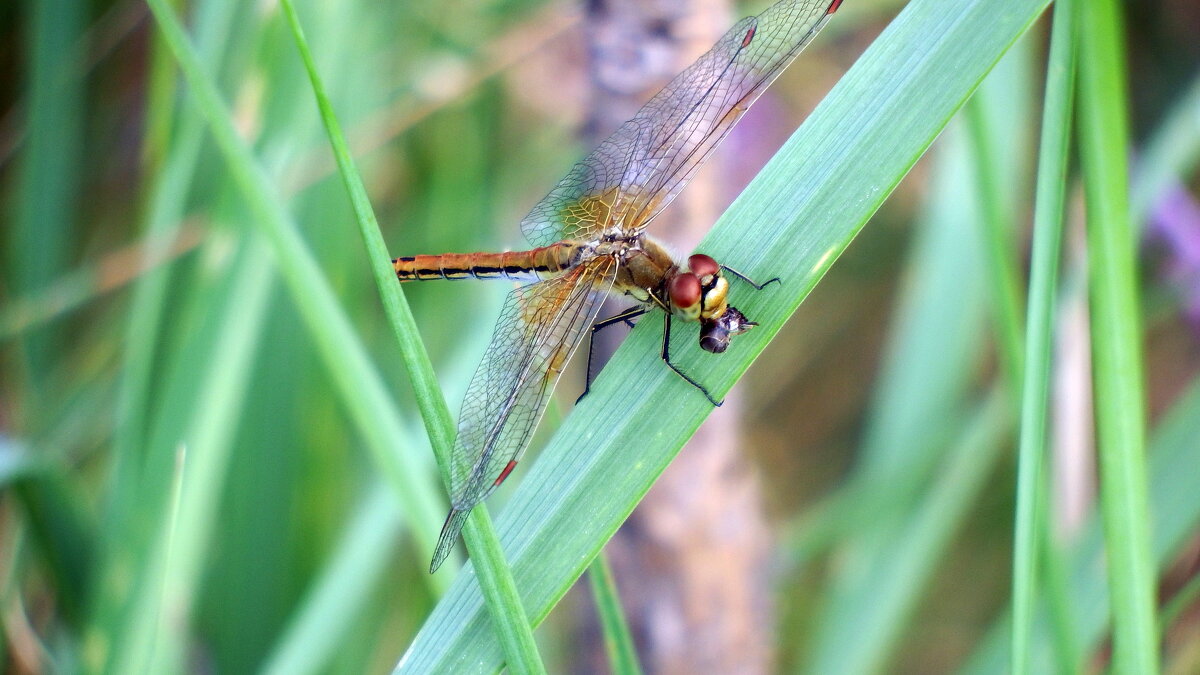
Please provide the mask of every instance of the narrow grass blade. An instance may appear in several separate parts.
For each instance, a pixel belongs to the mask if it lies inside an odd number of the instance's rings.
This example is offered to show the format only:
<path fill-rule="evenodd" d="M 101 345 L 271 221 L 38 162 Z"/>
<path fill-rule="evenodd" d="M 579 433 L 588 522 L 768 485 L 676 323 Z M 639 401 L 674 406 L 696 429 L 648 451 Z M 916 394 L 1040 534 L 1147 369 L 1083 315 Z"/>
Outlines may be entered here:
<path fill-rule="evenodd" d="M 255 215 L 255 224 L 264 233 L 283 280 L 314 341 L 341 399 L 372 454 L 373 460 L 394 487 L 406 513 L 413 519 L 413 533 L 421 547 L 432 549 L 441 509 L 429 483 L 410 479 L 404 465 L 421 466 L 419 459 L 401 458 L 413 448 L 397 441 L 405 436 L 388 393 L 312 255 L 298 233 L 282 202 L 277 198 L 271 184 L 235 130 L 229 114 L 189 42 L 176 16 L 162 0 L 150 0 L 150 5 L 169 46 L 185 74 L 233 178 Z"/>
<path fill-rule="evenodd" d="M 141 573 L 133 611 L 129 613 L 131 619 L 126 629 L 127 641 L 115 647 L 115 667 L 111 663 L 109 672 L 149 672 L 153 662 L 163 660 L 167 654 L 156 653 L 156 649 L 165 648 L 164 642 L 171 643 L 171 653 L 178 658 L 180 644 L 170 638 L 170 613 L 164 613 L 164 607 L 169 605 L 165 570 L 172 560 L 175 536 L 179 525 L 178 513 L 184 473 L 186 469 L 188 456 L 186 446 L 182 445 L 176 451 L 175 474 L 171 483 L 166 507 L 162 511 L 162 521 L 159 525 L 154 545 L 146 557 L 147 563 Z"/>
<path fill-rule="evenodd" d="M 11 223 L 3 229 L 4 278 L 18 296 L 38 291 L 64 271 L 78 217 L 77 210 L 81 180 L 84 88 L 74 60 L 86 14 L 82 5 L 71 0 L 49 0 L 28 6 L 29 26 L 26 59 L 28 66 L 29 106 L 26 114 L 27 136 L 21 157 L 16 209 Z M 37 394 L 65 345 L 64 335 L 50 326 L 43 326 L 23 336 L 22 345 L 31 393 Z M 36 399 L 26 406 L 31 410 L 41 409 Z"/>
<path fill-rule="evenodd" d="M 588 575 L 604 638 L 604 642 L 611 672 L 623 675 L 639 675 L 642 671 L 637 656 L 636 648 L 628 626 L 611 568 L 602 552 L 595 557 L 588 571 Z"/>
<path fill-rule="evenodd" d="M 1200 524 L 1200 491 L 1195 489 L 1195 467 L 1200 465 L 1200 445 L 1194 441 L 1200 437 L 1200 382 L 1193 382 L 1187 392 L 1176 401 L 1155 430 L 1149 451 L 1151 547 L 1156 568 L 1164 568 L 1194 536 L 1196 527 Z M 1101 649 L 1112 626 L 1110 592 L 1106 578 L 1105 543 L 1101 519 L 1094 512 L 1085 527 L 1079 543 L 1068 556 L 1070 606 L 1075 610 L 1074 639 L 1086 654 Z M 1011 654 L 1011 619 L 1004 617 L 997 622 L 962 672 L 977 675 L 998 675 L 1011 672 L 1009 658 Z M 1032 649 L 1036 672 L 1050 672 L 1053 663 L 1050 631 L 1037 631 Z"/>
<path fill-rule="evenodd" d="M 1008 196 L 1018 189 L 1022 163 L 1020 155 L 1022 115 L 1010 113 L 1026 109 L 1022 92 L 1027 57 L 1014 51 L 994 70 L 968 106 L 986 98 L 988 108 L 1000 101 L 1010 114 L 988 122 L 988 131 L 1001 137 L 1000 148 L 987 163 L 971 152 L 963 125 L 952 125 L 942 136 L 931 160 L 931 184 L 915 232 L 900 286 L 902 290 L 889 334 L 854 474 L 818 515 L 805 514 L 795 550 L 802 557 L 813 556 L 854 532 L 885 530 L 880 514 L 889 514 L 890 523 L 899 523 L 936 472 L 976 382 L 973 376 L 986 337 L 987 281 L 995 288 L 999 273 L 981 274 L 997 256 L 985 256 L 986 242 L 979 170 L 982 165 L 994 163 L 986 183 L 995 191 Z M 991 219 L 998 230 L 1009 217 L 997 215 Z"/>
<path fill-rule="evenodd" d="M 128 614 L 124 640 L 115 647 L 113 664 L 115 672 L 163 672 L 180 668 L 188 639 L 185 633 L 207 547 L 213 534 L 233 445 L 231 439 L 236 428 L 250 376 L 253 357 L 259 343 L 265 308 L 273 282 L 273 270 L 260 262 L 266 251 L 257 237 L 241 251 L 221 308 L 220 334 L 211 346 L 211 367 L 197 396 L 184 441 L 188 459 L 174 507 L 162 510 L 161 540 L 157 543 L 149 561 L 151 583 L 139 588 L 134 606 Z"/>
<path fill-rule="evenodd" d="M 967 104 L 986 122 L 987 142 L 982 144 L 967 124 L 953 124 L 939 141 L 925 216 L 920 220 L 906 274 L 905 295 L 872 409 L 865 441 L 848 493 L 854 516 L 831 526 L 840 540 L 832 558 L 841 561 L 822 584 L 823 605 L 802 659 L 805 672 L 870 672 L 880 668 L 897 649 L 920 597 L 933 585 L 935 568 L 982 490 L 962 488 L 958 481 L 977 483 L 978 475 L 946 470 L 958 462 L 964 436 L 985 433 L 967 423 L 1006 423 L 1014 417 L 1013 386 L 998 387 L 1006 414 L 997 421 L 965 406 L 978 384 L 973 375 L 986 353 L 1007 348 L 988 338 L 1000 331 L 981 329 L 1006 323 L 1001 313 L 986 317 L 986 308 L 1003 284 L 1005 259 L 1011 258 L 1011 217 L 998 205 L 1002 199 L 1014 204 L 1022 186 L 1024 120 L 1031 116 L 1028 43 L 1010 52 Z M 980 436 L 1000 435 L 995 445 L 980 444 L 977 470 L 990 471 L 1004 426 Z M 941 498 L 938 518 L 929 517 L 930 494 L 954 495 Z"/>
<path fill-rule="evenodd" d="M 1127 159 L 1128 139 L 1125 106 L 1127 102 L 1119 10 L 1114 0 L 1093 0 L 1085 4 L 1080 23 L 1080 142 L 1088 211 L 1089 277 L 1100 489 L 1106 536 L 1107 563 L 1113 600 L 1114 636 L 1114 666 L 1117 672 L 1153 674 L 1158 670 L 1155 598 L 1156 573 L 1149 545 L 1145 442 L 1145 407 L 1134 232 L 1130 218 Z"/>
<path fill-rule="evenodd" d="M 1021 305 L 1012 221 L 1012 217 L 1004 207 L 1004 197 L 997 172 L 997 151 L 993 146 L 997 135 L 991 127 L 988 111 L 980 96 L 976 95 L 965 107 L 964 115 L 973 147 L 974 171 L 981 210 L 987 265 L 985 275 L 989 281 L 992 295 L 990 305 L 992 311 L 1001 370 L 1015 401 L 1023 369 Z"/>
<path fill-rule="evenodd" d="M 1045 534 L 1038 525 L 1046 522 L 1043 468 L 1046 451 L 1046 436 L 1058 271 L 1064 216 L 1074 88 L 1076 7 L 1074 0 L 1058 0 L 1055 4 L 1046 82 L 1038 167 L 1025 345 L 1025 368 L 1021 394 L 1021 418 L 1013 563 L 1013 630 L 1012 653 L 1013 672 L 1019 674 L 1031 672 L 1030 648 L 1038 583 L 1037 567 L 1040 556 L 1038 544 Z"/>
<path fill-rule="evenodd" d="M 310 590 L 287 627 L 283 631 L 274 652 L 264 661 L 262 672 L 274 675 L 302 675 L 306 673 L 327 672 L 345 634 L 353 625 L 353 620 L 388 569 L 394 553 L 399 516 L 393 496 L 384 484 L 376 484 L 362 501 L 344 536 L 333 549 L 333 556 Z"/>
<path fill-rule="evenodd" d="M 282 5 L 304 64 L 345 185 L 350 196 L 375 278 L 413 386 L 420 409 L 445 482 L 448 483 L 454 434 L 451 418 L 409 308 L 389 263 L 390 259 L 362 180 L 355 167 L 339 123 L 336 118 L 304 36 L 298 17 L 290 0 L 283 0 Z M 485 508 L 470 517 L 476 524 L 464 530 L 479 573 L 479 579 L 505 650 L 508 668 L 514 673 L 535 673 L 544 671 L 529 622 L 493 531 Z"/>
<path fill-rule="evenodd" d="M 49 580 L 61 598 L 61 610 L 69 624 L 78 624 L 84 618 L 88 593 L 96 580 L 93 565 L 98 548 L 94 534 L 95 526 L 80 497 L 80 490 L 73 485 L 74 478 L 65 474 L 61 468 L 38 470 L 28 468 L 10 477 L 13 481 L 10 490 L 20 507 L 30 541 L 48 572 Z"/>
<path fill-rule="evenodd" d="M 126 331 L 126 355 L 118 397 L 115 481 L 125 480 L 121 473 L 130 461 L 135 463 L 140 460 L 128 456 L 140 443 L 145 432 L 151 373 L 163 315 L 167 310 L 164 304 L 171 277 L 171 268 L 152 271 L 140 279 L 134 293 Z M 147 199 L 144 229 L 148 242 L 145 259 L 149 261 L 162 256 L 164 249 L 183 219 L 186 199 L 197 168 L 197 162 L 204 138 L 204 120 L 197 110 L 186 105 L 179 111 L 177 133 L 150 188 Z M 200 53 L 206 63 L 213 63 L 223 50 L 236 2 L 209 2 L 203 4 L 195 19 Z M 150 143 L 158 142 L 156 136 L 171 126 L 168 122 L 150 118 Z M 150 112 L 155 115 L 165 115 L 170 111 L 156 104 Z M 169 85 L 157 76 L 153 81 L 155 90 Z M 118 494 L 129 492 L 117 481 L 113 490 Z M 150 98 L 156 102 L 165 95 L 154 92 Z M 162 48 L 162 39 L 155 39 L 156 48 Z"/>
<path fill-rule="evenodd" d="M 984 278 L 975 272 L 986 267 L 978 201 L 962 196 L 977 194 L 966 133 L 961 124 L 952 124 L 942 136 L 926 161 L 930 167 L 930 189 L 909 245 L 896 304 L 854 472 L 823 508 L 806 512 L 797 533 L 796 562 L 819 554 L 858 533 L 871 533 L 888 526 L 881 523 L 881 514 L 888 514 L 889 525 L 904 520 L 907 507 L 917 501 L 941 463 L 975 385 L 972 371 L 986 345 L 988 291 Z"/>
<path fill-rule="evenodd" d="M 479 586 L 488 603 L 489 617 L 493 620 L 495 634 L 503 648 L 505 656 L 505 666 L 510 672 L 522 675 L 542 673 L 546 672 L 532 635 L 531 627 L 511 572 L 499 546 L 488 546 L 470 549 L 472 563 Z M 486 505 L 480 503 L 471 511 L 464 531 L 471 541 L 498 542 Z"/>

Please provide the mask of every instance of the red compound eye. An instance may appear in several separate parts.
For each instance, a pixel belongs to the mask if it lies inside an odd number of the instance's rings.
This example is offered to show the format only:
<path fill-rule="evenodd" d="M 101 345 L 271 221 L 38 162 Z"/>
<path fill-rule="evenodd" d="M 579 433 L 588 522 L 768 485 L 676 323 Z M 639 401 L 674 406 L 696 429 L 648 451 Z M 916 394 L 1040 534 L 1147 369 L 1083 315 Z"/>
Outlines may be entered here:
<path fill-rule="evenodd" d="M 684 273 L 675 275 L 669 282 L 668 293 L 673 304 L 677 307 L 685 308 L 697 305 L 701 297 L 701 285 L 698 277 L 691 273 Z"/>
<path fill-rule="evenodd" d="M 700 254 L 696 254 L 689 257 L 688 261 L 688 265 L 691 271 L 698 277 L 702 278 L 709 275 L 715 275 L 719 274 L 720 268 L 717 262 L 712 258 L 706 255 Z"/>

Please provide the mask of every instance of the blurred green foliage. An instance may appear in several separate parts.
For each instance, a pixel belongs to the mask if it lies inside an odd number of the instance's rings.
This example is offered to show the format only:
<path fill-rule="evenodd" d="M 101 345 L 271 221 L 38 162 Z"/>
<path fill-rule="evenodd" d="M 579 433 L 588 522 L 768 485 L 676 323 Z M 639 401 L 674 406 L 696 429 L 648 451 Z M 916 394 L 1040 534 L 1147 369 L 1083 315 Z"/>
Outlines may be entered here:
<path fill-rule="evenodd" d="M 355 335 L 345 351 L 365 354 L 383 383 L 394 450 L 389 469 L 307 317 L 246 196 L 142 3 L 48 0 L 0 6 L 0 622 L 0 660 L 24 670 L 376 672 L 394 667 L 447 589 L 452 572 L 425 574 L 442 488 L 296 48 L 277 5 L 214 0 L 179 7 L 204 66 L 309 249 Z M 780 574 L 771 581 L 776 618 L 763 617 L 781 668 L 821 672 L 1005 672 L 1016 418 L 997 349 L 996 311 L 983 220 L 994 218 L 1024 293 L 1045 37 L 1043 20 L 994 69 L 973 101 L 990 159 L 957 120 L 899 187 L 751 369 L 742 395 L 746 451 L 764 470 L 764 496 L 778 523 Z M 299 3 L 300 19 L 394 254 L 517 248 L 519 217 L 586 150 L 576 139 L 588 87 L 576 14 L 543 2 L 418 2 Z M 1173 672 L 1195 672 L 1197 644 L 1192 582 L 1195 564 L 1180 553 L 1196 538 L 1200 433 L 1197 332 L 1184 318 L 1199 292 L 1165 280 L 1200 236 L 1149 239 L 1141 282 L 1150 445 L 1149 484 L 1160 595 L 1184 607 L 1164 627 L 1163 663 Z M 1126 7 L 1133 153 L 1136 225 L 1154 221 L 1164 191 L 1197 194 L 1199 17 L 1186 3 L 1160 1 Z M 1109 624 L 1094 503 L 1045 555 L 1064 578 L 1039 609 L 1034 653 L 1049 665 L 1057 629 L 1070 631 L 1088 663 L 1103 664 Z M 503 284 L 425 284 L 405 289 L 450 406 L 456 410 L 506 289 Z M 901 8 L 897 1 L 850 0 L 802 60 L 809 78 L 786 73 L 770 94 L 795 127 L 807 111 L 793 102 L 819 97 Z M 1068 230 L 1059 297 L 1064 308 L 1087 306 L 1079 240 Z M 574 616 L 559 612 L 539 635 L 545 653 L 571 657 Z M 1059 349 L 1080 350 L 1078 318 L 1063 312 Z M 907 167 L 870 194 L 844 194 L 845 202 L 881 200 Z M 1093 479 L 1090 465 L 1075 463 L 1053 471 Z M 723 365 L 729 381 L 755 357 L 747 350 L 742 364 Z M 777 331 L 791 309 L 764 310 Z M 1051 423 L 1073 428 L 1060 406 Z M 1077 195 L 1067 222 L 1081 223 Z M 560 392 L 565 410 L 578 388 Z M 640 329 L 641 347 L 657 339 Z"/>

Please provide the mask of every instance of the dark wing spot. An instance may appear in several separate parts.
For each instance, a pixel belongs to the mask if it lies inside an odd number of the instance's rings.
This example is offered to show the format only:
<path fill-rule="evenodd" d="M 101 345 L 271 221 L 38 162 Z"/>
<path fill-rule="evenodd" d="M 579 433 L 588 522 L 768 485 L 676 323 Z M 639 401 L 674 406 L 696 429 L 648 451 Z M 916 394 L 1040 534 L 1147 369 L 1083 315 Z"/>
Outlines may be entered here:
<path fill-rule="evenodd" d="M 752 26 L 746 33 L 743 40 L 741 47 L 744 49 L 750 45 L 756 32 L 756 26 Z"/>
<path fill-rule="evenodd" d="M 505 467 L 495 481 L 493 485 L 498 486 L 505 480 L 517 464 L 517 460 L 511 460 Z"/>

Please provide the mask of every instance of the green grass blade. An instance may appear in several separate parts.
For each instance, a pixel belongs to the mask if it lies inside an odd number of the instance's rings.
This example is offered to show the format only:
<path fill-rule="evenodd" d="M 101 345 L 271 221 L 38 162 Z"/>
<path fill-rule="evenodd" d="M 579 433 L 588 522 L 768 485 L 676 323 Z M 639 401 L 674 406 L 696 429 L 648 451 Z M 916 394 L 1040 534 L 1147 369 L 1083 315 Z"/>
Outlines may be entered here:
<path fill-rule="evenodd" d="M 974 272 L 984 267 L 982 233 L 976 200 L 961 197 L 973 194 L 972 162 L 961 124 L 951 124 L 925 161 L 931 166 L 929 196 L 916 223 L 904 265 L 895 314 L 891 321 L 858 459 L 853 475 L 823 506 L 800 515 L 794 545 L 786 547 L 798 563 L 822 552 L 855 533 L 878 526 L 881 514 L 888 512 L 895 527 L 903 517 L 896 505 L 910 505 L 924 489 L 943 458 L 949 441 L 963 413 L 961 402 L 970 398 L 975 382 L 970 374 L 985 343 L 987 288 L 982 276 Z"/>
<path fill-rule="evenodd" d="M 868 430 L 852 483 L 858 488 L 849 496 L 855 517 L 836 526 L 840 539 L 834 559 L 856 561 L 835 570 L 821 587 L 822 609 L 804 659 L 808 672 L 858 672 L 884 662 L 900 647 L 920 597 L 936 582 L 935 570 L 980 492 L 955 485 L 957 481 L 976 482 L 979 474 L 947 473 L 946 467 L 956 464 L 962 438 L 971 433 L 993 436 L 998 432 L 964 427 L 964 419 L 1001 422 L 973 411 L 963 403 L 975 399 L 976 373 L 983 354 L 1006 348 L 990 338 L 1004 318 L 986 311 L 1003 275 L 996 263 L 1012 254 L 997 252 L 1011 236 L 1003 231 L 1011 221 L 996 204 L 1003 198 L 1015 204 L 1023 168 L 1023 123 L 1031 115 L 1028 43 L 1008 53 L 971 99 L 978 115 L 987 118 L 989 159 L 983 159 L 965 124 L 955 124 L 938 140 L 929 195 L 908 262 L 902 300 L 881 381 L 872 400 Z M 931 493 L 956 495 L 943 501 L 944 517 L 931 519 L 927 507 Z M 980 462 L 993 467 L 993 454 L 981 451 Z M 992 112 L 1003 101 L 1004 117 Z"/>
<path fill-rule="evenodd" d="M 1196 527 L 1200 522 L 1200 491 L 1195 490 L 1195 467 L 1200 465 L 1200 445 L 1194 441 L 1200 436 L 1200 382 L 1195 382 L 1174 404 L 1154 431 L 1149 453 L 1152 547 L 1153 557 L 1158 568 L 1165 568 L 1194 536 Z M 1105 545 L 1101 520 L 1093 513 L 1076 545 L 1068 557 L 1070 606 L 1075 610 L 1074 639 L 1087 654 L 1102 648 L 1111 628 L 1111 603 L 1105 573 Z M 998 675 L 1011 672 L 1009 665 L 1011 623 L 1006 616 L 996 624 L 963 671 L 978 675 Z M 1033 650 L 1037 672 L 1050 672 L 1051 632 L 1038 632 Z"/>
<path fill-rule="evenodd" d="M 71 0 L 51 0 L 30 5 L 27 49 L 29 104 L 26 114 L 27 136 L 21 159 L 16 209 L 11 224 L 4 228 L 3 273 L 5 281 L 19 296 L 35 292 L 64 271 L 77 223 L 83 154 L 82 148 L 84 87 L 77 69 L 78 45 L 85 19 L 84 6 Z M 32 394 L 37 395 L 64 345 L 64 335 L 52 326 L 42 326 L 22 337 L 24 363 Z M 28 406 L 32 411 L 41 408 L 36 398 Z"/>
<path fill-rule="evenodd" d="M 162 518 L 153 546 L 147 555 L 147 563 L 139 575 L 140 581 L 125 629 L 124 641 L 118 644 L 111 652 L 115 657 L 107 672 L 149 672 L 151 664 L 166 657 L 165 653 L 156 654 L 156 650 L 169 648 L 172 656 L 179 657 L 180 642 L 171 633 L 164 609 L 170 604 L 165 571 L 175 553 L 174 542 L 179 526 L 178 512 L 184 474 L 188 456 L 185 446 L 181 445 L 175 452 L 175 468 L 165 508 L 161 510 Z"/>
<path fill-rule="evenodd" d="M 986 276 L 990 284 L 992 296 L 990 305 L 996 330 L 996 346 L 1003 375 L 1015 399 L 1023 371 L 1022 330 L 1019 284 L 1015 256 L 1012 217 L 1005 212 L 1003 192 L 997 172 L 997 149 L 993 147 L 994 132 L 986 105 L 978 94 L 965 106 L 964 115 L 973 147 L 974 171 L 981 210 L 987 265 Z"/>
<path fill-rule="evenodd" d="M 1063 227 L 1074 85 L 1075 51 L 1075 3 L 1071 0 L 1059 0 L 1055 3 L 1050 52 L 1048 59 L 1037 181 L 1025 345 L 1025 368 L 1021 396 L 1021 418 L 1013 562 L 1013 622 L 1012 661 L 1014 673 L 1028 673 L 1031 669 L 1030 653 L 1037 586 L 1038 545 L 1044 534 L 1038 526 L 1046 521 L 1043 467 L 1046 450 L 1050 379 L 1058 272 Z"/>
<path fill-rule="evenodd" d="M 885 31 L 718 223 L 700 249 L 755 278 L 769 278 L 782 269 L 796 271 L 758 294 L 741 291 L 735 303 L 761 325 L 720 357 L 702 355 L 681 336 L 673 352 L 683 370 L 704 374 L 704 382 L 717 397 L 723 395 L 785 321 L 998 60 L 1046 7 L 1044 0 L 975 0 L 953 4 L 914 0 Z M 630 512 L 683 443 L 713 409 L 704 398 L 655 360 L 661 335 L 657 321 L 637 327 L 519 485 L 497 525 L 529 616 L 540 622 Z M 402 672 L 491 672 L 503 659 L 470 574 L 461 575 L 440 603 L 397 668 Z"/>
<path fill-rule="evenodd" d="M 1134 234 L 1128 197 L 1126 93 L 1120 21 L 1115 1 L 1095 0 L 1086 4 L 1081 20 L 1080 69 L 1081 152 L 1088 212 L 1089 276 L 1095 388 L 1095 413 L 1100 474 L 1100 496 L 1103 510 L 1114 622 L 1114 667 L 1117 673 L 1155 673 L 1158 668 L 1155 605 L 1156 575 L 1150 552 L 1145 459 L 1145 407 Z"/>
<path fill-rule="evenodd" d="M 961 439 L 973 433 L 992 438 L 999 432 L 963 426 L 966 418 L 981 424 L 1008 424 L 1012 411 L 1000 418 L 978 414 L 963 403 L 975 399 L 977 367 L 983 354 L 1005 346 L 984 340 L 986 323 L 1003 324 L 1002 316 L 987 317 L 985 309 L 1000 283 L 999 261 L 1012 254 L 996 252 L 1010 236 L 1002 231 L 1010 221 L 996 205 L 1003 195 L 1018 195 L 1023 165 L 1023 123 L 1031 115 L 1028 44 L 1008 53 L 971 99 L 975 107 L 985 100 L 988 114 L 1000 100 L 1007 115 L 988 115 L 987 130 L 997 136 L 985 161 L 961 124 L 952 125 L 939 140 L 927 205 L 908 261 L 903 299 L 870 415 L 868 430 L 848 496 L 854 517 L 834 525 L 840 540 L 832 558 L 854 563 L 837 566 L 822 585 L 823 606 L 802 660 L 808 672 L 861 672 L 880 667 L 900 645 L 922 592 L 928 591 L 936 578 L 934 572 L 981 491 L 969 487 L 980 480 L 978 473 L 945 469 L 960 462 Z M 978 470 L 994 466 L 996 444 L 981 445 Z M 939 517 L 930 517 L 930 494 L 947 495 L 939 498 Z"/>
<path fill-rule="evenodd" d="M 137 475 L 127 475 L 142 459 L 136 455 L 144 440 L 149 412 L 153 370 L 163 315 L 169 311 L 165 304 L 172 273 L 171 267 L 149 271 L 139 280 L 132 299 L 125 334 L 125 355 L 117 401 L 117 421 L 112 491 L 117 497 L 115 522 L 122 522 L 130 507 L 133 490 L 127 486 L 138 483 Z M 204 119 L 192 106 L 183 105 L 179 111 L 176 135 L 154 177 L 147 200 L 144 228 L 148 246 L 143 258 L 147 263 L 163 255 L 169 241 L 180 228 L 189 190 L 197 172 L 197 164 L 204 138 Z M 226 44 L 236 2 L 204 2 L 195 18 L 199 53 L 204 62 L 217 64 Z M 170 110 L 161 103 L 168 96 L 157 90 L 167 88 L 169 93 L 175 91 L 174 77 L 168 85 L 159 63 L 169 57 L 161 38 L 155 38 L 153 91 L 150 96 L 148 146 L 155 155 L 163 150 L 154 146 L 172 125 L 156 116 L 166 116 Z"/>
<path fill-rule="evenodd" d="M 262 673 L 283 675 L 301 675 L 307 673 L 328 672 L 332 659 L 352 625 L 353 620 L 388 569 L 393 555 L 399 517 L 393 497 L 384 485 L 376 484 L 364 499 L 341 541 L 333 549 L 333 556 L 285 629 L 274 651 L 264 662 Z"/>
<path fill-rule="evenodd" d="M 355 166 L 340 125 L 337 120 L 291 0 L 285 0 L 281 3 L 311 84 L 321 118 L 326 130 L 344 184 L 350 198 L 371 265 L 371 269 L 384 303 L 385 310 L 394 330 L 404 363 L 409 373 L 423 418 L 440 463 L 445 467 L 454 439 L 453 422 L 424 347 L 420 340 L 416 324 L 389 262 L 390 258 L 362 180 Z"/>
<path fill-rule="evenodd" d="M 11 477 L 16 479 L 9 490 L 21 508 L 22 517 L 28 528 L 29 542 L 34 545 L 41 561 L 48 573 L 49 580 L 62 598 L 61 610 L 70 624 L 80 623 L 86 609 L 86 597 L 95 579 L 93 564 L 97 550 L 94 526 L 80 492 L 73 484 L 75 478 L 58 467 L 44 470 L 25 471 Z"/>
<path fill-rule="evenodd" d="M 636 648 L 628 626 L 611 568 L 602 552 L 595 557 L 588 571 L 588 575 L 604 638 L 604 642 L 611 672 L 623 675 L 639 675 L 642 671 L 637 656 Z"/>
<path fill-rule="evenodd" d="M 879 536 L 887 540 L 876 542 L 879 549 L 890 551 L 889 555 L 875 555 L 864 563 L 869 569 L 860 570 L 859 575 L 870 580 L 863 583 L 842 585 L 830 611 L 823 614 L 815 653 L 802 672 L 819 673 L 858 673 L 881 672 L 905 622 L 937 568 L 937 563 L 957 527 L 964 519 L 1002 455 L 1011 421 L 1009 401 L 1011 395 L 1002 387 L 996 387 L 964 417 L 959 433 L 934 479 L 902 524 Z M 852 650 L 847 638 L 853 635 Z"/>
<path fill-rule="evenodd" d="M 340 398 L 367 444 L 376 465 L 393 486 L 407 516 L 412 518 L 412 531 L 420 547 L 432 551 L 441 509 L 430 484 L 409 478 L 404 466 L 421 466 L 420 459 L 405 456 L 414 449 L 397 439 L 404 439 L 403 429 L 386 389 L 312 255 L 298 233 L 292 219 L 264 173 L 235 130 L 229 113 L 189 42 L 175 14 L 160 0 L 150 0 L 150 6 L 173 54 L 183 70 L 233 178 L 255 216 L 254 224 L 264 233 L 286 287 L 316 345 Z"/>
<path fill-rule="evenodd" d="M 532 635 L 532 630 L 515 581 L 499 546 L 488 545 L 483 547 L 470 549 L 475 576 L 488 606 L 488 613 L 494 625 L 494 632 L 504 650 L 506 670 L 524 675 L 546 672 Z M 480 504 L 474 508 L 468 517 L 464 532 L 470 541 L 498 542 L 486 505 Z"/>
<path fill-rule="evenodd" d="M 198 393 L 182 445 L 187 458 L 176 503 L 162 511 L 161 538 L 151 555 L 149 578 L 157 581 L 139 587 L 136 604 L 127 617 L 126 639 L 115 648 L 114 672 L 161 672 L 179 669 L 186 651 L 187 635 L 182 632 L 187 622 L 162 620 L 169 616 L 189 617 L 204 560 L 203 553 L 212 538 L 233 445 L 231 441 L 248 386 L 254 354 L 260 339 L 264 313 L 273 280 L 273 270 L 259 262 L 267 253 L 256 236 L 243 249 L 232 272 L 232 285 L 225 290 L 220 333 L 211 346 L 210 364 L 204 383 Z"/>
<path fill-rule="evenodd" d="M 371 264 L 371 268 L 416 394 L 416 398 L 445 481 L 448 485 L 454 433 L 453 424 L 424 346 L 420 341 L 415 321 L 389 263 L 390 258 L 363 183 L 354 164 L 304 36 L 298 17 L 290 0 L 284 0 L 282 4 L 307 73 L 345 185 L 350 197 Z M 504 646 L 508 668 L 514 673 L 533 673 L 544 672 L 529 623 L 485 509 L 480 508 L 471 517 L 475 524 L 464 529 L 491 615 Z"/>

